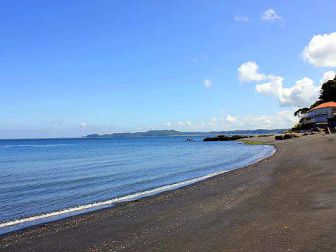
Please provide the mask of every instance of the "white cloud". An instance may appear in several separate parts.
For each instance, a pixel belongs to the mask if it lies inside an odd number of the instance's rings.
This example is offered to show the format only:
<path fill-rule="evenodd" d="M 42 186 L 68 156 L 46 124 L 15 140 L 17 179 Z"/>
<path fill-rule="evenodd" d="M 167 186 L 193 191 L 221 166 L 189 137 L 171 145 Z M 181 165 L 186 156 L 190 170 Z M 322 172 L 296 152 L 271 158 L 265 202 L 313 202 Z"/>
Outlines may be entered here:
<path fill-rule="evenodd" d="M 317 100 L 320 94 L 321 85 L 327 81 L 334 78 L 335 78 L 336 71 L 329 71 L 324 73 L 322 78 L 319 83 L 314 83 L 314 81 L 307 77 L 305 77 L 300 80 L 296 81 L 294 85 L 290 87 L 284 87 L 284 78 L 280 76 L 268 75 L 258 71 L 259 67 L 255 62 L 250 61 L 243 64 L 238 68 L 239 80 L 242 82 L 259 82 L 255 88 L 258 93 L 270 96 L 273 96 L 277 98 L 282 106 L 296 106 L 298 107 L 309 106 Z M 336 32 L 322 35 L 317 35 L 312 38 L 308 46 L 306 46 L 303 52 L 304 59 L 315 66 L 320 67 L 336 67 Z M 264 12 L 264 18 L 265 20 L 273 18 L 278 19 L 275 12 L 269 10 Z M 266 81 L 263 83 L 259 83 L 262 81 Z"/>
<path fill-rule="evenodd" d="M 268 9 L 264 11 L 261 17 L 261 18 L 263 21 L 267 21 L 271 22 L 278 21 L 282 22 L 283 20 L 283 18 L 279 15 L 276 13 L 274 9 Z"/>
<path fill-rule="evenodd" d="M 333 33 L 313 36 L 309 43 L 305 48 L 303 52 L 303 56 L 306 61 L 312 64 L 317 67 L 336 67 L 336 32 Z"/>
<path fill-rule="evenodd" d="M 333 80 L 335 78 L 336 72 L 334 71 L 329 71 L 324 73 L 322 78 L 320 82 L 320 84 L 323 84 L 329 80 Z"/>
<path fill-rule="evenodd" d="M 240 22 L 249 22 L 250 21 L 249 17 L 245 16 L 235 16 L 234 19 L 235 21 Z"/>
<path fill-rule="evenodd" d="M 251 61 L 249 61 L 247 62 L 242 64 L 238 69 L 239 80 L 242 82 L 243 82 L 261 81 L 265 79 L 265 75 L 258 72 L 259 71 L 259 67 L 258 66 L 255 62 Z"/>
<path fill-rule="evenodd" d="M 261 84 L 256 85 L 255 89 L 256 89 L 257 92 L 262 94 L 272 96 L 270 95 L 277 96 L 281 96 L 282 91 L 283 87 L 283 78 L 279 76 L 275 76 L 271 75 L 268 77 L 269 82 Z"/>
<path fill-rule="evenodd" d="M 256 85 L 256 91 L 262 94 L 276 97 L 279 101 L 281 105 L 286 106 L 295 106 L 299 107 L 308 106 L 315 102 L 319 96 L 320 86 L 318 85 L 314 85 L 314 82 L 310 79 L 306 77 L 302 79 L 297 81 L 292 87 L 287 88 L 283 86 L 283 78 L 279 76 L 273 76 L 268 83 Z"/>
<path fill-rule="evenodd" d="M 321 87 L 321 83 L 316 84 L 309 78 L 305 77 L 300 80 L 296 81 L 294 85 L 290 87 L 284 87 L 284 78 L 280 76 L 268 75 L 258 72 L 258 65 L 253 61 L 253 71 L 247 71 L 249 74 L 245 76 L 246 80 L 248 79 L 251 81 L 253 80 L 260 83 L 256 85 L 255 90 L 259 93 L 265 95 L 272 96 L 278 99 L 279 103 L 283 106 L 289 106 L 302 107 L 309 106 L 317 100 L 319 96 Z M 333 79 L 335 75 L 335 71 L 327 71 L 323 76 L 321 82 L 329 79 Z M 241 65 L 238 70 L 241 82 L 242 80 L 241 74 L 243 69 L 245 69 L 247 64 L 251 64 L 251 61 Z M 258 77 L 259 76 L 263 76 L 263 78 L 251 78 L 247 78 L 246 76 L 254 76 L 256 73 Z M 260 84 L 261 80 L 265 80 L 266 82 Z M 255 73 L 251 75 L 251 72 Z"/>
<path fill-rule="evenodd" d="M 291 87 L 287 88 L 283 86 L 283 77 L 278 76 L 274 78 L 269 82 L 264 84 L 260 84 L 256 85 L 256 92 L 266 95 L 270 95 L 276 97 L 279 101 L 282 106 L 289 106 L 304 107 L 309 106 L 317 100 L 319 96 L 320 85 L 315 85 L 313 81 L 309 78 L 305 77 L 303 79 L 299 80 Z"/>
<path fill-rule="evenodd" d="M 295 108 L 288 110 L 280 111 L 274 114 L 264 115 L 247 114 L 242 116 L 235 116 L 227 114 L 222 115 L 217 117 L 213 117 L 208 120 L 198 121 L 199 122 L 184 121 L 170 122 L 153 126 L 152 129 L 160 129 L 165 128 L 174 129 L 182 131 L 219 131 L 226 130 L 249 129 L 260 129 L 289 128 L 296 124 L 298 119 L 293 115 Z"/>
<path fill-rule="evenodd" d="M 226 129 L 258 129 L 262 128 L 264 129 L 285 128 L 289 128 L 297 123 L 297 118 L 294 117 L 293 112 L 294 114 L 294 109 L 292 110 L 288 110 L 280 111 L 274 114 L 268 115 L 255 115 L 249 114 L 242 116 L 236 116 L 236 121 L 232 122 L 225 126 Z"/>
<path fill-rule="evenodd" d="M 190 126 L 188 127 L 192 126 L 192 122 L 190 121 L 179 121 L 176 123 L 180 126 Z"/>
<path fill-rule="evenodd" d="M 265 129 L 286 128 L 290 128 L 298 122 L 298 118 L 294 116 L 294 112 L 298 109 L 295 107 L 285 110 L 279 111 L 273 114 L 252 114 L 236 115 L 224 114 L 211 118 L 207 120 L 195 121 L 179 121 L 160 124 L 150 127 L 153 129 L 160 129 L 164 128 L 173 129 L 181 131 L 215 131 L 232 130 L 245 129 L 249 130 L 256 129 Z"/>
<path fill-rule="evenodd" d="M 313 81 L 309 78 L 305 77 L 303 79 L 296 81 L 296 82 L 293 87 L 287 88 L 283 88 L 280 100 L 281 104 L 284 105 L 292 105 L 300 107 L 304 106 L 307 107 L 314 103 L 318 98 L 319 96 L 320 89 L 320 85 L 315 85 Z"/>
<path fill-rule="evenodd" d="M 206 88 L 210 88 L 212 85 L 212 81 L 209 79 L 205 79 L 203 82 L 204 87 Z"/>
<path fill-rule="evenodd" d="M 236 122 L 237 120 L 234 116 L 228 115 L 226 117 L 226 121 L 229 122 Z"/>
<path fill-rule="evenodd" d="M 80 126 L 81 129 L 84 129 L 88 127 L 90 125 L 86 122 L 81 122 L 79 126 Z"/>

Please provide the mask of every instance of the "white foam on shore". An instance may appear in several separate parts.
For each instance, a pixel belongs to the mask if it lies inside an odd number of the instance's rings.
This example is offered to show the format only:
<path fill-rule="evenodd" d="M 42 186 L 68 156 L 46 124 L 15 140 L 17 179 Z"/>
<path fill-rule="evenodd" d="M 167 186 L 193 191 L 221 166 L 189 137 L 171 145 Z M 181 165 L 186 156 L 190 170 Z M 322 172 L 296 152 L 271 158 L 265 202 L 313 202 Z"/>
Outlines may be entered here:
<path fill-rule="evenodd" d="M 145 197 L 151 196 L 162 192 L 169 191 L 193 184 L 206 179 L 243 167 L 256 163 L 260 161 L 273 155 L 277 150 L 273 147 L 273 151 L 269 153 L 263 157 L 256 160 L 255 161 L 245 165 L 236 167 L 228 170 L 220 171 L 203 176 L 188 180 L 168 185 L 163 186 L 148 190 L 112 199 L 108 200 L 69 208 L 53 212 L 24 218 L 10 221 L 2 223 L 0 223 L 0 234 L 2 234 L 17 230 L 31 226 L 48 222 L 61 219 L 67 217 L 73 216 L 78 214 L 100 209 L 110 207 L 118 203 L 126 202 L 134 200 Z"/>

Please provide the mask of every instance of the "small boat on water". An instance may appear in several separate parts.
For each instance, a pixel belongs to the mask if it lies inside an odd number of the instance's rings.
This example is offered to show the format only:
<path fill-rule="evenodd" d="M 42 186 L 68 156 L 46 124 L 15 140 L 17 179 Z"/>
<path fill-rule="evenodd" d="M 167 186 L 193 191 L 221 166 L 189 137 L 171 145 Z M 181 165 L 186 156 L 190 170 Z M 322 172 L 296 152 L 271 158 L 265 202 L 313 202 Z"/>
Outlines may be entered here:
<path fill-rule="evenodd" d="M 196 142 L 196 141 L 190 138 L 188 138 L 184 141 L 187 142 Z"/>

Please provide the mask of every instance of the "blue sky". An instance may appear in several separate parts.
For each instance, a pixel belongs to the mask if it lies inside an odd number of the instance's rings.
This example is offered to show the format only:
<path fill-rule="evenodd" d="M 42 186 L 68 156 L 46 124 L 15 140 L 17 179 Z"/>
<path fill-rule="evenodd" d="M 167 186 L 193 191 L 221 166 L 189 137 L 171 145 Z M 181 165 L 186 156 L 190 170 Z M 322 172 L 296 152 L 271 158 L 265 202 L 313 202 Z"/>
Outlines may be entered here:
<path fill-rule="evenodd" d="M 259 1 L 114 1 L 105 0 L 91 1 L 31 1 L 12 1 L 0 1 L 0 138 L 53 137 L 81 136 L 90 133 L 104 133 L 147 130 L 152 129 L 172 129 L 194 131 L 288 127 L 295 123 L 292 113 L 297 107 L 305 105 L 315 98 L 323 75 L 331 76 L 336 67 L 335 36 L 335 14 L 336 4 L 335 0 Z"/>

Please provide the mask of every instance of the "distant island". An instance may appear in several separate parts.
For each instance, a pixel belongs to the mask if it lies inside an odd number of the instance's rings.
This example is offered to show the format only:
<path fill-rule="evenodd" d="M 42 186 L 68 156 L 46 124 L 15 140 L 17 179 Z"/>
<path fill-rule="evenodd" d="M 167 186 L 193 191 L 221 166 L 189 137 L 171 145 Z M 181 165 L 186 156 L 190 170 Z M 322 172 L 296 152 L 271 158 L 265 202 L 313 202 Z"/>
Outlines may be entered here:
<path fill-rule="evenodd" d="M 101 134 L 90 134 L 83 137 L 86 138 L 111 138 L 134 137 L 148 137 L 171 136 L 202 136 L 225 135 L 249 135 L 272 134 L 280 134 L 284 132 L 289 129 L 258 129 L 254 130 L 243 130 L 225 131 L 221 131 L 199 132 L 184 132 L 173 130 L 152 130 L 144 132 L 138 132 L 130 133 L 132 132 L 123 133 Z"/>

